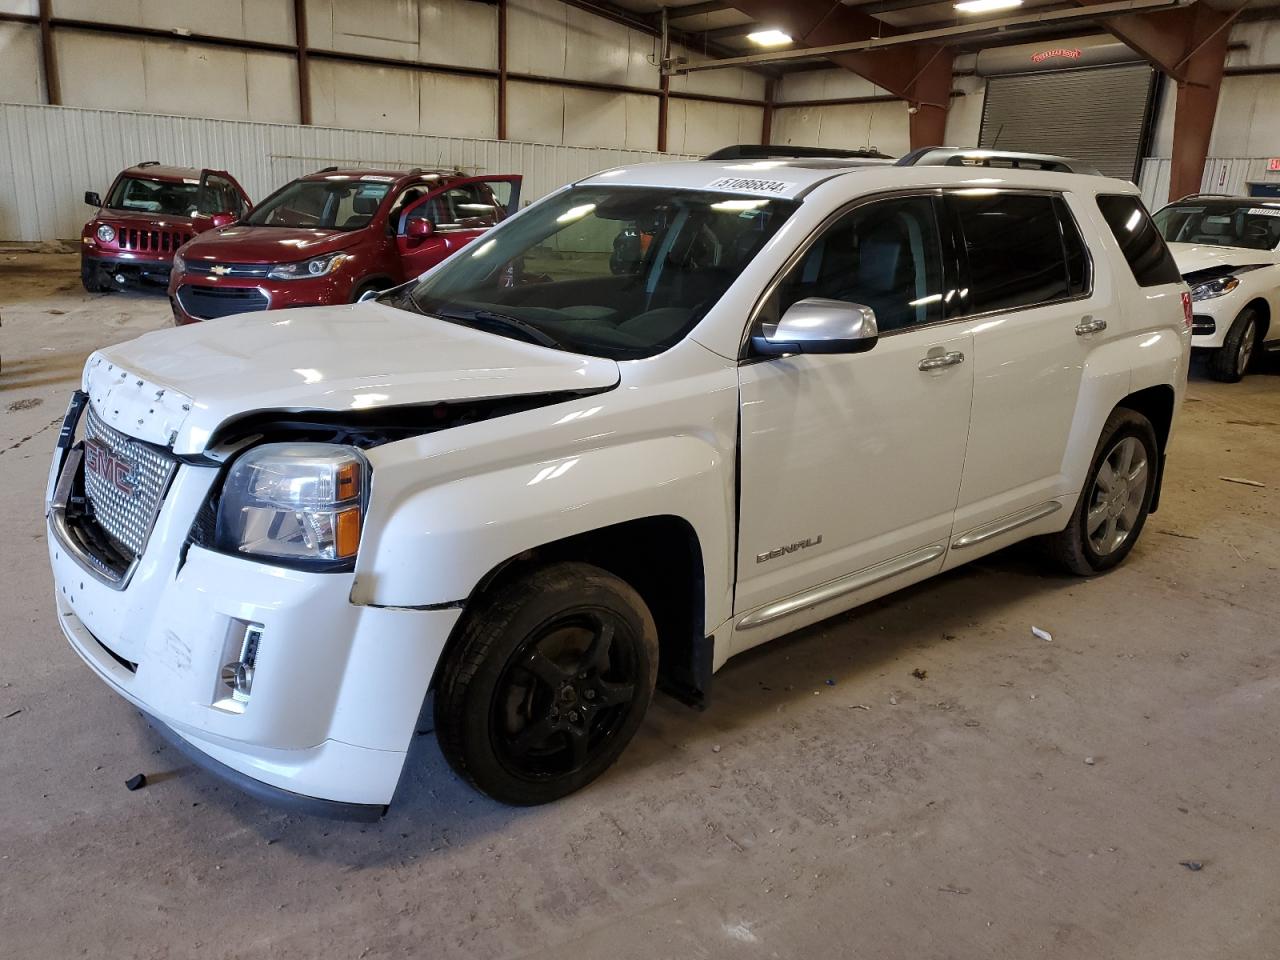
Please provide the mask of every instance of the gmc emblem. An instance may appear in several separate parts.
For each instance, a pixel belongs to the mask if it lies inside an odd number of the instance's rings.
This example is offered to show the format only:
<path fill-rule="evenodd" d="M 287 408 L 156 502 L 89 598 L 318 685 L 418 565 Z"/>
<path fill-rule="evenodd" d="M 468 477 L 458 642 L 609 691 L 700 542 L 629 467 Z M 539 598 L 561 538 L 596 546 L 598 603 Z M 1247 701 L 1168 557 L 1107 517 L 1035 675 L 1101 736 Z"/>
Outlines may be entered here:
<path fill-rule="evenodd" d="M 104 479 L 126 495 L 133 495 L 137 489 L 137 478 L 134 465 L 113 453 L 94 439 L 86 439 L 85 444 L 85 465 L 86 475 L 93 474 Z"/>

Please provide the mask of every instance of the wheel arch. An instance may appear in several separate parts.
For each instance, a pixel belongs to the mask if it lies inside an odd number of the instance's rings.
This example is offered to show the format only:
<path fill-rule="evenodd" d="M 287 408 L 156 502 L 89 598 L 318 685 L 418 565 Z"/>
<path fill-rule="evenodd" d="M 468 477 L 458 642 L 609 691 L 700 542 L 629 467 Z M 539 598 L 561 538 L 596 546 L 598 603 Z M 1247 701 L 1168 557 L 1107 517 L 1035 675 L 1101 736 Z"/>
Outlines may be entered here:
<path fill-rule="evenodd" d="M 1129 409 L 1142 415 L 1151 423 L 1156 435 L 1158 447 L 1158 461 L 1155 487 L 1149 512 L 1155 513 L 1159 505 L 1167 450 L 1176 404 L 1176 393 L 1173 387 L 1167 384 L 1159 384 L 1130 393 L 1116 405 L 1117 409 Z"/>
<path fill-rule="evenodd" d="M 1241 311 L 1251 309 L 1255 310 L 1258 316 L 1258 324 L 1257 339 L 1259 343 L 1266 339 L 1272 320 L 1272 306 L 1266 297 L 1258 295 L 1245 304 Z"/>
<path fill-rule="evenodd" d="M 435 688 L 444 665 L 450 660 L 469 620 L 492 592 L 513 579 L 546 564 L 570 560 L 589 563 L 620 577 L 639 593 L 654 617 L 659 639 L 659 688 L 685 703 L 705 707 L 710 689 L 713 643 L 706 629 L 705 570 L 702 544 L 692 524 L 681 516 L 662 514 L 628 520 L 573 535 L 527 549 L 496 564 L 479 581 L 463 606 L 463 611 L 443 650 L 430 685 Z"/>

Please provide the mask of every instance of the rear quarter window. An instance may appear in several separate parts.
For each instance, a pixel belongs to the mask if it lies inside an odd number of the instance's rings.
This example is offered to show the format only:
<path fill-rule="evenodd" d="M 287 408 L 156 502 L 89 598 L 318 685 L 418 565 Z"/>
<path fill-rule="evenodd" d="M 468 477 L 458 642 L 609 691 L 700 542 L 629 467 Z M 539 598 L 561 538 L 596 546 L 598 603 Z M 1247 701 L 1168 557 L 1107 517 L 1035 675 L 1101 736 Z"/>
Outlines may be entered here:
<path fill-rule="evenodd" d="M 1130 195 L 1098 195 L 1097 200 L 1099 208 L 1119 245 L 1136 281 L 1142 288 L 1182 282 L 1182 278 L 1165 242 L 1138 198 Z"/>

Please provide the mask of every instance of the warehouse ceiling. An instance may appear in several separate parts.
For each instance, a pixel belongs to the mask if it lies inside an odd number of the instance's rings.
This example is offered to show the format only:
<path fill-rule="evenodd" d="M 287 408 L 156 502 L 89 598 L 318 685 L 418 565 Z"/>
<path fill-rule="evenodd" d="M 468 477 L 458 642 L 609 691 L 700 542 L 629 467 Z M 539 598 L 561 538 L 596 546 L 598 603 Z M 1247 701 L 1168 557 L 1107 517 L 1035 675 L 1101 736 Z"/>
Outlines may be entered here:
<path fill-rule="evenodd" d="M 671 28 L 680 34 L 679 39 L 707 58 L 738 57 L 768 50 L 787 49 L 788 45 L 761 46 L 750 39 L 748 34 L 773 28 L 767 16 L 748 14 L 738 7 L 757 9 L 761 4 L 706 0 L 614 0 L 589 4 L 598 7 L 611 7 L 657 25 L 665 8 Z M 952 0 L 833 0 L 833 10 L 842 5 L 873 18 L 885 27 L 887 33 L 908 33 L 952 27 L 981 25 L 983 21 L 997 21 L 1013 15 L 1076 10 L 1088 5 L 1086 0 L 1024 0 L 1018 7 L 982 13 L 961 13 Z M 1105 31 L 1105 20 L 1099 17 L 1005 27 L 957 37 L 948 43 L 959 53 L 991 46 L 1075 36 Z M 1280 0 L 1212 0 L 1198 0 L 1220 10 L 1231 11 L 1244 6 L 1240 21 L 1280 19 Z M 829 67 L 830 62 L 816 58 L 769 64 L 767 70 L 778 73 Z M 781 15 L 791 4 L 781 0 L 774 5 Z"/>

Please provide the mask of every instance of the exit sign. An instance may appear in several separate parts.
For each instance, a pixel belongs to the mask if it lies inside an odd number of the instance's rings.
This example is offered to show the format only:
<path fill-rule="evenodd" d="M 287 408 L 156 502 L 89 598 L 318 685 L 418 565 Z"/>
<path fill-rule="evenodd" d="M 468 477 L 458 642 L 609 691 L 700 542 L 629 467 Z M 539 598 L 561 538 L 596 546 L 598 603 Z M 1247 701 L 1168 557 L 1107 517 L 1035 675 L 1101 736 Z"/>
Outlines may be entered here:
<path fill-rule="evenodd" d="M 1280 158 L 1270 158 L 1268 161 L 1268 172 L 1280 172 Z"/>

